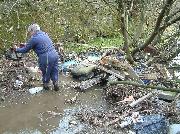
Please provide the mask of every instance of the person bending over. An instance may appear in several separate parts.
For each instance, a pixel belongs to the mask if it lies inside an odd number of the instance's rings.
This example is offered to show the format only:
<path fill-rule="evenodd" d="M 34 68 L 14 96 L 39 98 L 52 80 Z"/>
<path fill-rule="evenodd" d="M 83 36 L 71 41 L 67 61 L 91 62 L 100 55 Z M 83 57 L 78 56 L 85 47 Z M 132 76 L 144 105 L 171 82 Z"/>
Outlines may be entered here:
<path fill-rule="evenodd" d="M 50 80 L 52 80 L 55 92 L 59 90 L 58 81 L 58 73 L 59 75 L 58 68 L 58 62 L 59 56 L 53 45 L 53 43 L 48 34 L 40 30 L 40 26 L 39 25 L 35 23 L 36 24 L 31 24 L 28 28 L 28 33 L 30 37 L 29 41 L 23 46 L 25 47 L 18 48 L 16 47 L 14 48 L 17 53 L 26 53 L 30 50 L 33 49 L 36 54 L 38 57 L 38 61 L 39 67 L 42 72 L 42 75 L 43 87 L 46 90 L 50 89 L 48 85 Z"/>

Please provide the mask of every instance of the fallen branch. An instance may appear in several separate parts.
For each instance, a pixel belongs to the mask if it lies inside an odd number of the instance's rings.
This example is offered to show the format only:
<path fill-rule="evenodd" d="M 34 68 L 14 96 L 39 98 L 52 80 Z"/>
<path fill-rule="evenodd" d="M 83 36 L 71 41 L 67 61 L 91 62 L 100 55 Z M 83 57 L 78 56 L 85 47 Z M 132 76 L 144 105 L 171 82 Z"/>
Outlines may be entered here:
<path fill-rule="evenodd" d="M 167 91 L 175 92 L 180 93 L 180 88 L 167 88 L 158 86 L 146 85 L 140 84 L 135 82 L 127 81 L 113 81 L 108 83 L 112 85 L 119 84 L 124 84 L 136 86 L 144 88 L 148 88 L 160 90 Z"/>
<path fill-rule="evenodd" d="M 146 99 L 154 95 L 152 94 L 154 93 L 148 93 L 148 94 L 142 97 L 137 100 L 132 102 L 133 103 L 128 104 L 132 107 L 133 107 L 140 103 Z"/>

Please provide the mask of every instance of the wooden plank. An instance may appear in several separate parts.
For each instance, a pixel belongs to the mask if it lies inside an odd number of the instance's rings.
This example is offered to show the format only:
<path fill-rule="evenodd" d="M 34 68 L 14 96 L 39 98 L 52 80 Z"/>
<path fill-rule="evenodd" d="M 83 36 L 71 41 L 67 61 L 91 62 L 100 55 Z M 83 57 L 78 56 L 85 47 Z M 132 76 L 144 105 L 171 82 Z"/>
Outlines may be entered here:
<path fill-rule="evenodd" d="M 107 73 L 115 76 L 118 78 L 121 78 L 119 79 L 124 80 L 125 78 L 125 76 L 122 76 L 122 75 L 111 70 L 109 70 L 102 66 L 98 66 L 98 68 Z"/>

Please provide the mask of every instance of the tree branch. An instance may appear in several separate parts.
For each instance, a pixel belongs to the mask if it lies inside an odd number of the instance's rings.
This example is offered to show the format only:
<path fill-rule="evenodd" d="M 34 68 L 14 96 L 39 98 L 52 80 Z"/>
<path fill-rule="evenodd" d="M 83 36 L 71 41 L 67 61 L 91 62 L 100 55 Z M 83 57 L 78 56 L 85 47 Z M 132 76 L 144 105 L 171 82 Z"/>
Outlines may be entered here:
<path fill-rule="evenodd" d="M 170 15 L 168 16 L 167 17 L 167 21 L 168 21 L 173 17 L 176 15 L 178 15 L 176 14 L 180 12 L 180 9 Z"/>
<path fill-rule="evenodd" d="M 180 21 L 180 16 L 174 19 L 169 22 L 168 22 L 164 25 L 159 28 L 160 31 L 166 28 L 179 21 Z"/>
<path fill-rule="evenodd" d="M 180 88 L 168 88 L 157 86 L 148 85 L 140 84 L 135 82 L 129 81 L 111 81 L 113 82 L 108 83 L 112 85 L 121 84 L 131 85 L 140 87 L 148 89 L 146 88 L 148 88 L 160 90 L 167 91 L 175 92 L 180 93 Z"/>
<path fill-rule="evenodd" d="M 138 52 L 142 50 L 147 46 L 152 43 L 152 42 L 159 32 L 160 30 L 160 26 L 167 11 L 171 9 L 170 8 L 175 1 L 176 0 L 167 0 L 157 19 L 154 29 L 154 30 L 151 34 L 149 38 L 146 40 L 144 44 L 140 46 L 135 48 L 132 52 L 132 56 L 133 56 Z"/>

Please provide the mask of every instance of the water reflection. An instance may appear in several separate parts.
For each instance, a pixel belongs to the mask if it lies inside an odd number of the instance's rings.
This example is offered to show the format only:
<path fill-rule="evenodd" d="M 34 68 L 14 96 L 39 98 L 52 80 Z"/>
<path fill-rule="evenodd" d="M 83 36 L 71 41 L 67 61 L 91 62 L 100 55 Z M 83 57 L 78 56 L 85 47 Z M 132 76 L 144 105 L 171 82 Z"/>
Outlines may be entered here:
<path fill-rule="evenodd" d="M 24 130 L 20 130 L 20 131 L 16 133 L 9 132 L 5 132 L 2 134 L 42 134 L 39 130 L 35 129 L 36 130 L 32 129 L 22 129 Z"/>
<path fill-rule="evenodd" d="M 84 127 L 84 125 L 82 124 L 77 120 L 76 119 L 73 115 L 77 112 L 77 109 L 68 109 L 64 110 L 64 115 L 62 119 L 63 120 L 60 120 L 59 126 L 56 130 L 51 133 L 52 134 L 75 134 L 80 132 Z"/>

